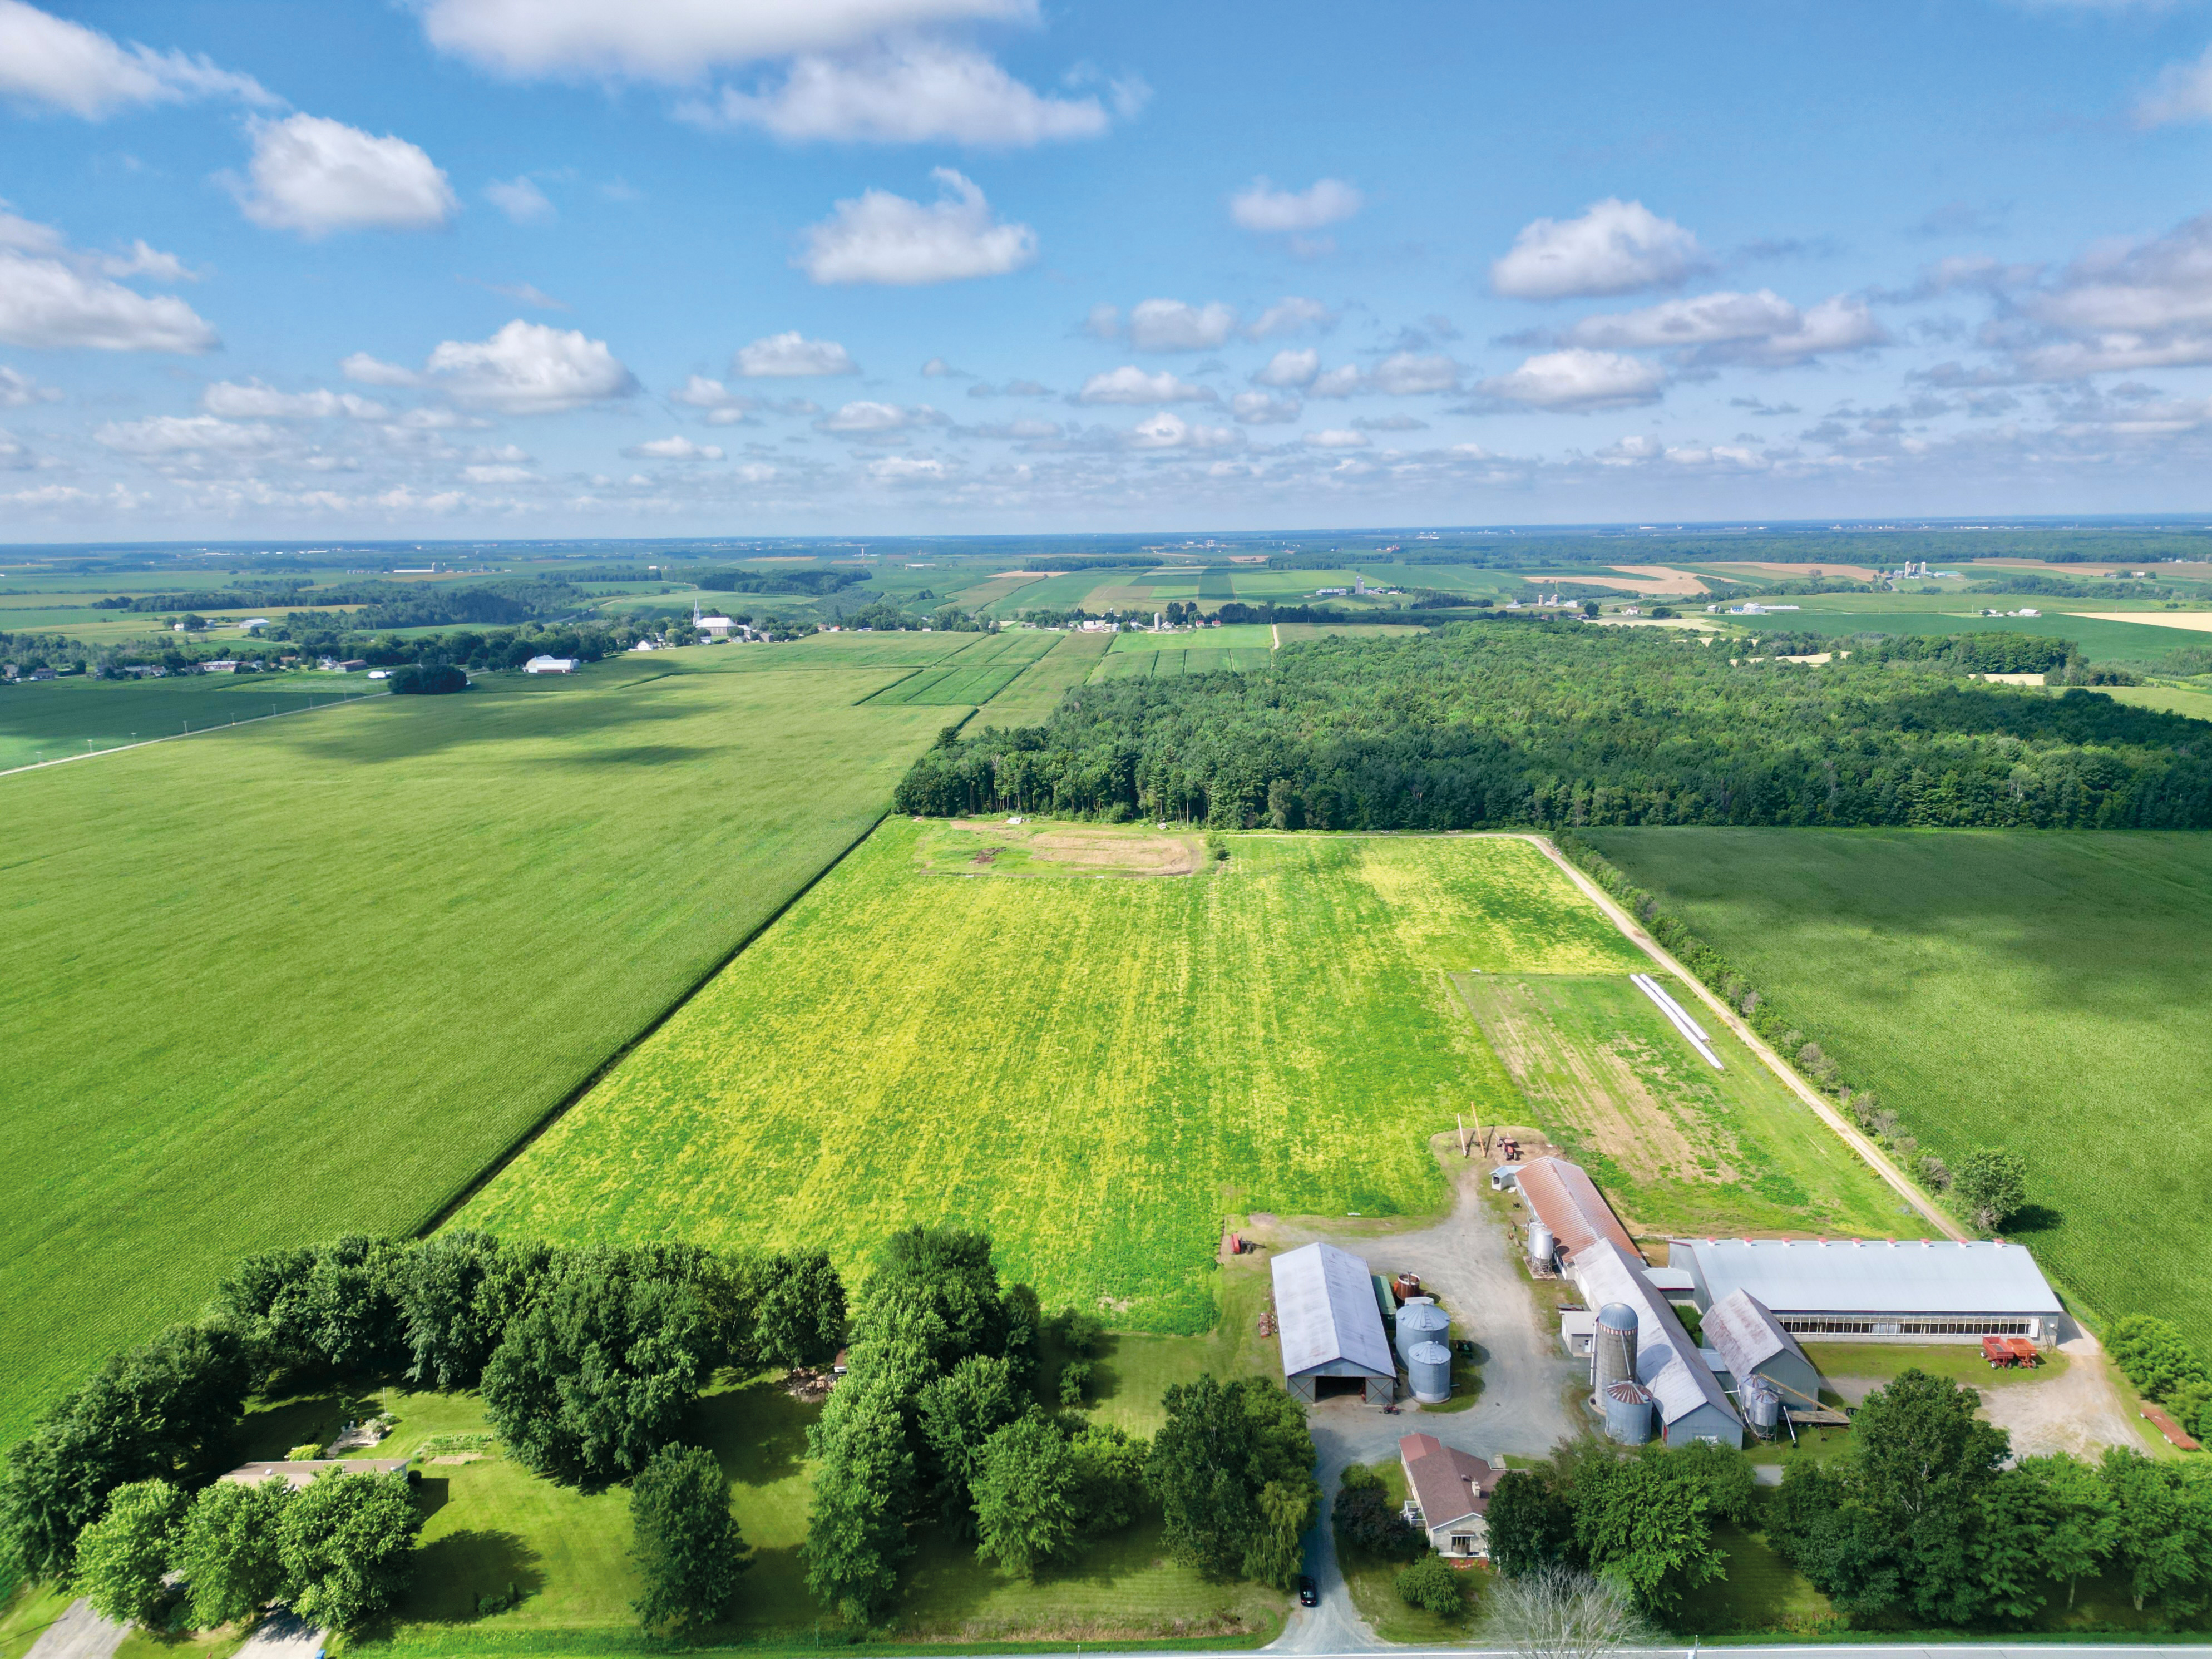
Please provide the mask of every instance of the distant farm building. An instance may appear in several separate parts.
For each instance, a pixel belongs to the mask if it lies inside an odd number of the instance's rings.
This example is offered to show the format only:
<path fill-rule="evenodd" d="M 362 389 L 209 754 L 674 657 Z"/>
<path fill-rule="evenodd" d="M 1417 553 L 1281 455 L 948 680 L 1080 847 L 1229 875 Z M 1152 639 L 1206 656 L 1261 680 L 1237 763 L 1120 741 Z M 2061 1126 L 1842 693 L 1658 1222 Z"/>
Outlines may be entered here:
<path fill-rule="evenodd" d="M 1740 1291 L 1753 1299 L 1789 1335 L 1825 1341 L 1978 1342 L 1984 1336 L 2021 1336 L 2048 1346 L 2060 1340 L 2063 1308 L 2027 1248 L 2002 1242 L 1936 1240 L 1869 1241 L 1707 1239 L 1670 1243 L 1669 1263 L 1690 1272 L 1693 1297 L 1702 1314 L 1727 1303 Z"/>
<path fill-rule="evenodd" d="M 1490 1498 L 1504 1470 L 1474 1455 L 1447 1447 L 1431 1434 L 1416 1433 L 1402 1437 L 1398 1444 L 1411 1501 L 1419 1512 L 1419 1523 L 1438 1553 L 1454 1557 L 1487 1559 L 1486 1511 Z"/>
<path fill-rule="evenodd" d="M 1286 1388 L 1293 1397 L 1310 1403 L 1328 1394 L 1358 1390 L 1368 1404 L 1389 1404 L 1395 1398 L 1396 1365 L 1382 1323 L 1368 1266 L 1363 1260 L 1332 1245 L 1316 1243 L 1276 1256 L 1272 1264 L 1274 1299 Z"/>
<path fill-rule="evenodd" d="M 697 618 L 696 625 L 701 632 L 719 639 L 726 639 L 738 625 L 732 618 L 723 616 L 708 616 Z"/>
<path fill-rule="evenodd" d="M 574 673 L 579 665 L 576 659 L 544 655 L 532 657 L 524 665 L 524 672 L 532 675 Z"/>

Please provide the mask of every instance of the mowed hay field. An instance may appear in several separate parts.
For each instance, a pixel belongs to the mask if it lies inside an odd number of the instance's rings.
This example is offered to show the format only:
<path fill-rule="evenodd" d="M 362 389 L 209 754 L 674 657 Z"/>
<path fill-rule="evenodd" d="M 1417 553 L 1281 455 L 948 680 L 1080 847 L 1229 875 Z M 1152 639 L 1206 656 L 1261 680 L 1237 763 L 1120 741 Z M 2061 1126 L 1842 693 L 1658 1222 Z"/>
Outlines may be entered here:
<path fill-rule="evenodd" d="M 769 650 L 722 647 L 602 664 L 568 681 L 506 677 L 459 696 L 383 698 L 0 779 L 9 835 L 0 909 L 13 965 L 0 987 L 0 1115 L 9 1132 L 0 1182 L 0 1434 L 9 1435 L 106 1353 L 194 1310 L 243 1252 L 356 1231 L 404 1232 L 426 1224 L 516 1138 L 649 1024 L 873 823 L 902 769 L 937 732 L 941 711 L 852 707 L 896 671 L 773 672 Z"/>
<path fill-rule="evenodd" d="M 713 1243 L 823 1244 L 847 1267 L 864 1263 L 889 1230 L 917 1221 L 986 1229 L 1009 1276 L 1036 1283 L 1048 1304 L 1102 1307 L 1124 1328 L 1197 1331 L 1215 1316 L 1210 1269 L 1224 1216 L 1255 1210 L 1317 1214 L 1421 1212 L 1445 1195 L 1425 1140 L 1469 1106 L 1492 1120 L 1516 1097 L 1447 976 L 1452 971 L 1628 972 L 1642 959 L 1536 850 L 1516 838 L 1231 836 L 1231 859 L 1179 877 L 1046 873 L 1040 834 L 1011 875 L 976 860 L 994 842 L 988 825 L 954 827 L 890 820 L 468 1203 L 459 1224 L 558 1238 L 686 1237 Z M 1120 869 L 1140 866 L 1152 836 L 1066 825 L 1072 840 L 1127 839 Z"/>
<path fill-rule="evenodd" d="M 2194 834 L 1672 829 L 1590 830 L 1588 838 L 1639 884 L 1661 895 L 1839 1062 L 1847 1078 L 1899 1112 L 1906 1129 L 1946 1160 L 1982 1143 L 2009 1146 L 2029 1159 L 2032 1212 L 2009 1229 L 2099 1315 L 2153 1312 L 2179 1322 L 2202 1348 L 2212 1351 L 2212 836 Z"/>
<path fill-rule="evenodd" d="M 79 675 L 0 689 L 0 771 L 264 717 L 331 705 L 346 697 L 382 694 L 385 687 L 360 676 L 309 672 L 241 676 L 199 675 L 129 682 L 100 681 Z"/>

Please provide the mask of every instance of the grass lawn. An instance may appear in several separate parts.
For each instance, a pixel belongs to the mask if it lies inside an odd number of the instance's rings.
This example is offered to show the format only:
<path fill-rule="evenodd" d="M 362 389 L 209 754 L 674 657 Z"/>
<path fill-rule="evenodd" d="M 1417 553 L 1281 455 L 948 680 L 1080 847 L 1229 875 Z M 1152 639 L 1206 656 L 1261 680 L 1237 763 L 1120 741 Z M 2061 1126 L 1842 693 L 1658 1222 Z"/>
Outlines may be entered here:
<path fill-rule="evenodd" d="M 344 698 L 383 694 L 384 687 L 361 676 L 308 672 L 246 675 L 191 675 L 141 681 L 100 681 L 82 675 L 0 688 L 0 770 L 217 726 L 283 713 L 332 705 Z"/>
<path fill-rule="evenodd" d="M 194 1310 L 240 1255 L 352 1231 L 405 1232 L 426 1224 L 493 1160 L 716 964 L 873 823 L 903 765 L 935 736 L 940 711 L 853 708 L 887 672 L 719 672 L 738 647 L 607 663 L 558 683 L 504 675 L 460 696 L 386 698 L 0 779 L 12 836 L 0 912 L 18 970 L 0 985 L 0 1109 L 11 1152 L 0 1173 L 0 1437 L 12 1441 L 45 1402 L 109 1353 Z"/>
<path fill-rule="evenodd" d="M 1700 1236 L 1710 1233 L 1798 1235 L 1815 1227 L 1826 1236 L 1895 1237 L 1902 1201 L 1717 1019 L 1701 1019 L 1724 1066 L 1714 1071 L 1625 975 L 1592 976 L 1469 974 L 1455 979 L 1527 1100 L 1535 1126 L 1592 1172 L 1634 1234 Z M 1678 1002 L 1695 1004 L 1687 987 L 1670 981 Z"/>
<path fill-rule="evenodd" d="M 1983 1357 L 1978 1343 L 1909 1345 L 1879 1343 L 1806 1343 L 1802 1346 L 1824 1378 L 1844 1377 L 1889 1381 L 1911 1368 L 1980 1390 L 2047 1381 L 2064 1372 L 2073 1362 L 2056 1348 L 2043 1350 L 2043 1363 L 2033 1368 L 1992 1368 Z"/>
<path fill-rule="evenodd" d="M 1836 1619 L 1832 1604 L 1759 1535 L 1724 1522 L 1715 1528 L 1715 1536 L 1727 1559 L 1726 1577 L 1688 1593 L 1671 1625 L 1675 1631 L 1690 1635 L 1770 1632 L 1808 1635 Z"/>
<path fill-rule="evenodd" d="M 2193 834 L 1687 829 L 1589 831 L 1591 841 L 1638 883 L 1658 893 L 1832 1056 L 1855 1086 L 1873 1089 L 1929 1151 L 1952 1163 L 1979 1144 L 2007 1145 L 2027 1159 L 2031 1208 L 2008 1227 L 2061 1282 L 2106 1317 L 2141 1310 L 2177 1321 L 2203 1350 L 2212 1351 L 2212 1261 L 2204 1251 L 2203 1195 L 2212 1189 L 2212 1144 L 2203 1133 L 2203 1103 L 2212 1091 L 2212 837 Z"/>
<path fill-rule="evenodd" d="M 1356 1609 L 1381 1640 L 1396 1644 L 1425 1645 L 1449 1644 L 1467 1642 L 1483 1588 L 1491 1577 L 1488 1567 L 1462 1568 L 1458 1574 L 1462 1605 L 1456 1614 L 1441 1614 L 1407 1603 L 1395 1591 L 1395 1577 L 1408 1563 L 1382 1558 L 1337 1539 L 1339 1563 Z M 1381 1475 L 1392 1507 L 1401 1507 L 1409 1495 L 1402 1464 L 1392 1458 L 1370 1466 Z"/>
<path fill-rule="evenodd" d="M 1213 1261 L 1224 1218 L 1258 1208 L 1296 1215 L 1426 1213 L 1444 1198 L 1427 1141 L 1471 1102 L 1493 1114 L 1511 1088 L 1444 975 L 1468 969 L 1591 971 L 1632 964 L 1632 949 L 1532 847 L 1508 837 L 1231 836 L 1233 857 L 1193 875 L 1128 880 L 999 878 L 927 869 L 933 827 L 896 819 L 874 836 L 469 1203 L 462 1219 L 509 1234 L 822 1244 L 851 1268 L 892 1228 L 918 1221 L 988 1230 L 1007 1274 L 1035 1283 L 1048 1304 L 1094 1306 L 1122 1328 L 1195 1333 L 1214 1323 Z"/>

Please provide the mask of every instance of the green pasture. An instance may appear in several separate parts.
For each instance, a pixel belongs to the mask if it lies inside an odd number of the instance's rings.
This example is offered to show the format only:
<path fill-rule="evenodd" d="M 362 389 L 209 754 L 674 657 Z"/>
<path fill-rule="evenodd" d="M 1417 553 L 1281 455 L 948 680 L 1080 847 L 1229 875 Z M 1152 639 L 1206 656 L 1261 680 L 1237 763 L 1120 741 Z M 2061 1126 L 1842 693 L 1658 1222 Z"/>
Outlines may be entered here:
<path fill-rule="evenodd" d="M 1220 624 L 1180 633 L 1153 634 L 1144 632 L 1109 635 L 1112 654 L 1147 653 L 1170 649 L 1210 650 L 1233 649 L 1272 649 L 1271 625 L 1263 623 Z"/>
<path fill-rule="evenodd" d="M 1022 586 L 988 605 L 992 614 L 1008 617 L 1031 609 L 1069 609 L 1086 605 L 1092 592 L 1101 586 L 1122 582 L 1142 575 L 1143 572 L 1133 568 L 1125 570 L 1086 570 L 1046 577 Z"/>
<path fill-rule="evenodd" d="M 2212 693 L 2166 686 L 2094 687 L 2098 693 L 2130 705 L 2212 721 Z"/>
<path fill-rule="evenodd" d="M 1494 1113 L 1511 1088 L 1444 975 L 1463 970 L 1626 971 L 1639 957 L 1534 849 L 1516 838 L 1231 836 L 1232 857 L 1195 875 L 1143 879 L 1000 879 L 925 869 L 927 825 L 890 820 L 470 1201 L 459 1221 L 514 1235 L 821 1244 L 851 1267 L 891 1228 L 919 1220 L 988 1230 L 1008 1274 L 1036 1283 L 1048 1303 L 1098 1307 L 1122 1328 L 1191 1332 L 1213 1321 L 1212 1263 L 1224 1216 L 1255 1209 L 1304 1214 L 1426 1212 L 1445 1196 L 1425 1142 L 1470 1103 Z"/>
<path fill-rule="evenodd" d="M 1010 728 L 1043 724 L 1070 690 L 1085 683 L 1115 635 L 1072 633 L 1054 635 L 1061 642 L 1030 665 L 982 709 L 978 723 Z"/>
<path fill-rule="evenodd" d="M 383 685 L 358 676 L 309 672 L 179 676 L 146 680 L 103 681 L 80 675 L 0 688 L 0 770 L 239 723 L 383 693 Z"/>
<path fill-rule="evenodd" d="M 1814 632 L 1832 635 L 1861 633 L 1923 635 L 1996 631 L 2072 640 L 2092 661 L 2153 662 L 2175 648 L 2207 643 L 2212 635 L 2180 627 L 2154 625 L 2161 612 L 2145 610 L 2145 623 L 2111 622 L 2084 615 L 2053 612 L 2038 596 L 1991 595 L 1991 608 L 2042 608 L 2040 617 L 1981 617 L 1964 610 L 1956 599 L 1944 599 L 1944 610 L 1832 610 L 1824 606 L 1765 617 L 1731 617 L 1727 620 L 1755 634 L 1768 631 Z M 2094 607 L 2101 611 L 2118 608 L 2108 601 Z"/>
<path fill-rule="evenodd" d="M 2203 1113 L 2212 1081 L 2212 838 L 2199 834 L 1697 829 L 1589 830 L 1606 856 L 1682 915 L 1835 1060 L 1855 1086 L 1873 1089 L 1929 1151 L 1952 1162 L 1978 1144 L 2007 1145 L 2027 1158 L 2032 1208 L 2008 1228 L 2099 1316 L 2153 1312 L 2176 1322 L 2212 1352 L 2212 1281 L 2201 1225 L 2212 1171 Z"/>
<path fill-rule="evenodd" d="M 1717 1018 L 1701 1012 L 1693 992 L 1670 977 L 1663 981 L 1707 1030 L 1724 1069 L 1714 1071 L 1626 975 L 1465 974 L 1454 979 L 1528 1103 L 1528 1120 L 1592 1172 L 1632 1230 L 1640 1237 L 1802 1233 L 1816 1227 L 1822 1236 L 1893 1237 L 1906 1229 L 1910 1207 Z"/>
<path fill-rule="evenodd" d="M 1267 647 L 1224 649 L 1208 643 L 1187 649 L 1176 646 L 1152 650 L 1115 651 L 1109 653 L 1093 672 L 1092 680 L 1175 676 L 1215 672 L 1243 672 L 1266 666 L 1272 654 Z"/>
<path fill-rule="evenodd" d="M 1382 638 L 1404 641 L 1421 636 L 1427 630 L 1419 623 L 1352 623 L 1323 624 L 1292 623 L 1276 624 L 1283 646 L 1327 638 Z"/>
<path fill-rule="evenodd" d="M 659 1015 L 873 823 L 902 769 L 943 723 L 938 710 L 853 708 L 896 671 L 717 672 L 745 653 L 732 647 L 624 659 L 556 682 L 505 675 L 459 696 L 381 698 L 0 779 L 11 840 L 0 907 L 16 969 L 0 986 L 0 1117 L 10 1128 L 1 1183 L 0 1438 L 12 1438 L 46 1401 L 111 1352 L 197 1310 L 219 1275 L 245 1252 L 353 1231 L 405 1232 L 424 1224 L 528 1127 Z"/>

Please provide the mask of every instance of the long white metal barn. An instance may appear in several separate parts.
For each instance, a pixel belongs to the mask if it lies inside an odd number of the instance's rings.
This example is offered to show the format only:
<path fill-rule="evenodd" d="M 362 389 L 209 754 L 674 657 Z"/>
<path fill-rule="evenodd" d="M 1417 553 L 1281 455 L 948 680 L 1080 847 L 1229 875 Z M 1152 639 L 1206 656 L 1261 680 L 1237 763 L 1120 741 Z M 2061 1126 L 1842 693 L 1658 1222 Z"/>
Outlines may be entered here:
<path fill-rule="evenodd" d="M 1905 1240 L 1899 1241 L 1680 1239 L 1669 1243 L 1669 1266 L 1688 1270 L 1695 1303 L 1702 1315 L 1740 1291 L 1749 1294 L 1792 1337 L 1822 1341 L 1978 1343 L 1983 1336 L 2023 1336 L 2045 1346 L 2060 1340 L 2064 1310 L 2026 1247 L 1996 1241 Z"/>

